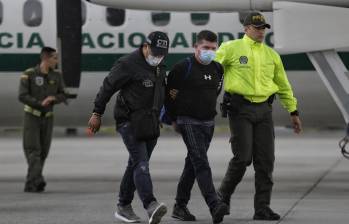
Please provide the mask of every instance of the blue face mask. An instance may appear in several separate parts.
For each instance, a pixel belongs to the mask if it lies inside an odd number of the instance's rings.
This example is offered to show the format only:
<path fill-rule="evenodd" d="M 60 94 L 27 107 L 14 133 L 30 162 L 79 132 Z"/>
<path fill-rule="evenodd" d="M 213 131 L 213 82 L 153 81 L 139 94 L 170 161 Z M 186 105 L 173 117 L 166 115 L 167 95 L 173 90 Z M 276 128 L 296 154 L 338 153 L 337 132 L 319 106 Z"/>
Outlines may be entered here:
<path fill-rule="evenodd" d="M 205 65 L 207 65 L 211 63 L 214 59 L 216 55 L 215 51 L 211 50 L 200 50 L 199 58 L 201 62 Z"/>

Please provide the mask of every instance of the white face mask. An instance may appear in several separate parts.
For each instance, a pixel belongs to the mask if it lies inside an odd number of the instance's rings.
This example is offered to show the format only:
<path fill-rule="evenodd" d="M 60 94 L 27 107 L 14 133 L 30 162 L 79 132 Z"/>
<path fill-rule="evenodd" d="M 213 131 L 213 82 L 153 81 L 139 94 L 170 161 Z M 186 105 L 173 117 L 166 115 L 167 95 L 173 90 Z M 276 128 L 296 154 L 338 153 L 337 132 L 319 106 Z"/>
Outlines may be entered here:
<path fill-rule="evenodd" d="M 162 60 L 163 60 L 164 56 L 159 57 L 155 57 L 155 56 L 149 54 L 145 59 L 147 63 L 151 66 L 155 66 L 159 65 Z"/>

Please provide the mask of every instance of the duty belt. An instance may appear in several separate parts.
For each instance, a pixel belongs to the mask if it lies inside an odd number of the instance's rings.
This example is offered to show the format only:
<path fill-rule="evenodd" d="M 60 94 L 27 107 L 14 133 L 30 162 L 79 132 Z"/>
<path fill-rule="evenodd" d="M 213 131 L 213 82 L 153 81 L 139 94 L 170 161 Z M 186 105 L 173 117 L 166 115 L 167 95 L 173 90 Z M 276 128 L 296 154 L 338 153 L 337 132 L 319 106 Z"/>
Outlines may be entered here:
<path fill-rule="evenodd" d="M 227 92 L 225 92 L 225 96 L 230 100 L 236 98 L 234 99 L 238 99 L 248 104 L 261 104 L 266 103 L 266 102 L 270 104 L 270 105 L 273 104 L 273 103 L 275 99 L 275 94 L 273 94 L 267 98 L 267 100 L 263 102 L 257 103 L 252 102 L 246 99 L 243 95 L 235 94 L 236 93 L 231 94 Z"/>
<path fill-rule="evenodd" d="M 24 111 L 38 117 L 49 117 L 53 116 L 53 112 L 50 111 L 45 113 L 46 112 L 42 112 L 31 107 L 27 105 L 24 106 Z"/>

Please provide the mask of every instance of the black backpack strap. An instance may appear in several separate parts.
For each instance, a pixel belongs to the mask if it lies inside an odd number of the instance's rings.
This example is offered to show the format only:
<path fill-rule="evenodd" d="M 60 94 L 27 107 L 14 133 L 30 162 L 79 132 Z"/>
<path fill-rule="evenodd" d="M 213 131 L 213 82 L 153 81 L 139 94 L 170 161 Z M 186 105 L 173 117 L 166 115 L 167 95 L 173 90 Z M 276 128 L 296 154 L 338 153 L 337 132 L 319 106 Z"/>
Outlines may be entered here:
<path fill-rule="evenodd" d="M 186 59 L 187 63 L 187 68 L 184 78 L 185 81 L 187 79 L 191 71 L 192 67 L 192 62 L 191 57 L 187 57 Z"/>

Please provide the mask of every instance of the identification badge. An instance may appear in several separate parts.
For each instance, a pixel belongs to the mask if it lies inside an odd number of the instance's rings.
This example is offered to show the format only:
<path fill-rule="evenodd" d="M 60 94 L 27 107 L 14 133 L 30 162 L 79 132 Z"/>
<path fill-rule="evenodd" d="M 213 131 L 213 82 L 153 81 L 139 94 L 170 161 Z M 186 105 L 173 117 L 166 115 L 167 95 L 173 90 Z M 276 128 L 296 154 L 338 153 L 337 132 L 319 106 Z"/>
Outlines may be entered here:
<path fill-rule="evenodd" d="M 148 79 L 143 81 L 143 85 L 146 87 L 153 87 L 154 86 L 152 81 Z"/>
<path fill-rule="evenodd" d="M 35 77 L 35 84 L 38 86 L 42 86 L 44 84 L 44 80 L 43 77 Z"/>
<path fill-rule="evenodd" d="M 248 62 L 248 57 L 246 56 L 241 56 L 239 59 L 240 64 L 247 64 Z"/>

